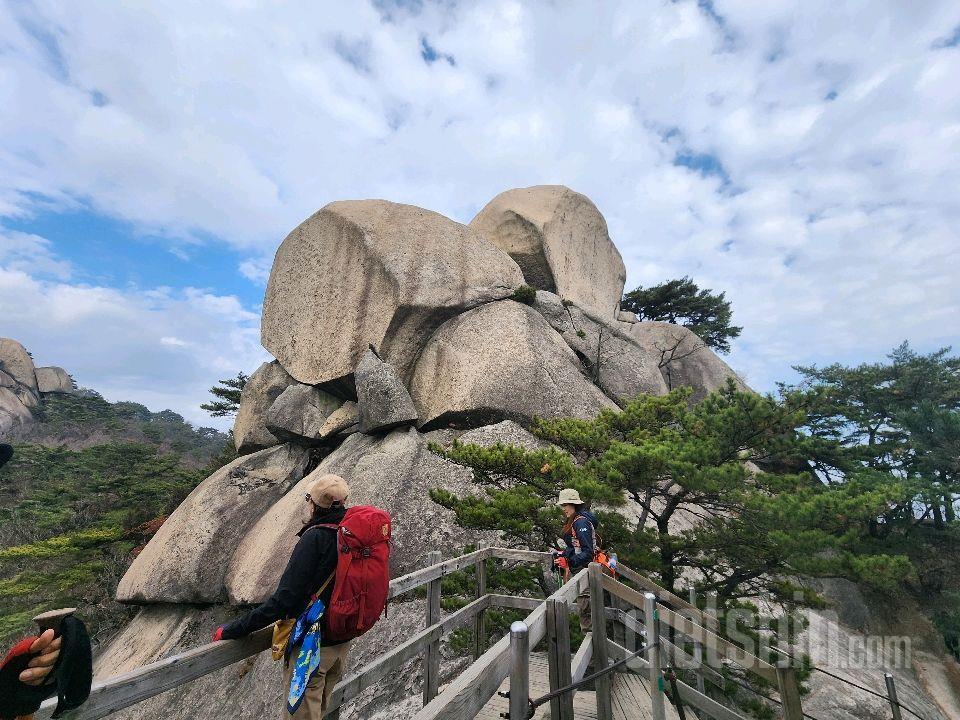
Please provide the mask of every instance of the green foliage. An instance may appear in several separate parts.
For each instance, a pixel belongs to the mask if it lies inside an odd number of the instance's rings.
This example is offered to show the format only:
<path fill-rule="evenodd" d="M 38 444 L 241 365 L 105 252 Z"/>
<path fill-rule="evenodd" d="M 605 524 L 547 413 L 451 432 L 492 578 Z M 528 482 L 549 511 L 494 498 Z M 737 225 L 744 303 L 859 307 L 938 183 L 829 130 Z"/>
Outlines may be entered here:
<path fill-rule="evenodd" d="M 14 458 L 0 469 L 0 579 L 0 645 L 29 629 L 32 615 L 54 607 L 75 606 L 84 608 L 84 617 L 91 627 L 108 632 L 127 613 L 112 601 L 115 584 L 132 559 L 131 549 L 148 541 L 150 531 L 140 526 L 147 521 L 162 519 L 201 481 L 209 468 L 190 468 L 180 458 L 156 446 L 136 443 L 108 443 L 76 451 L 28 444 L 16 444 Z M 113 405 L 94 402 L 55 405 L 61 417 L 79 412 L 115 418 Z"/>
<path fill-rule="evenodd" d="M 516 289 L 511 297 L 511 299 L 524 304 L 531 305 L 534 303 L 536 296 L 536 289 L 526 284 L 520 286 Z"/>
<path fill-rule="evenodd" d="M 27 443 L 86 445 L 95 442 L 138 443 L 155 446 L 165 453 L 175 455 L 193 466 L 207 465 L 213 457 L 219 453 L 228 436 L 212 428 L 195 428 L 180 415 L 169 410 L 154 413 L 141 404 L 130 402 L 110 403 L 94 391 L 82 390 L 76 395 L 50 394 L 43 397 L 39 406 L 34 412 L 37 423 L 26 426 L 19 430 L 13 441 Z"/>
<path fill-rule="evenodd" d="M 741 335 L 742 327 L 732 325 L 732 309 L 729 301 L 725 299 L 725 293 L 714 294 L 710 289 L 702 290 L 688 277 L 677 280 L 671 280 L 650 288 L 639 287 L 625 294 L 621 303 L 622 310 L 634 312 L 640 321 L 663 321 L 685 326 L 694 332 L 709 346 L 722 353 L 730 352 L 729 341 Z"/>
<path fill-rule="evenodd" d="M 233 378 L 219 380 L 217 385 L 211 387 L 209 391 L 217 400 L 201 404 L 201 409 L 205 410 L 215 417 L 234 416 L 238 410 L 241 399 L 241 393 L 249 378 L 246 374 L 241 371 Z"/>
<path fill-rule="evenodd" d="M 553 545 L 563 521 L 554 501 L 561 487 L 573 487 L 593 503 L 607 547 L 613 546 L 626 564 L 655 576 L 673 592 L 681 575 L 700 576 L 699 590 L 716 592 L 723 608 L 759 595 L 794 603 L 796 588 L 782 578 L 798 575 L 837 575 L 887 586 L 911 572 L 907 560 L 872 549 L 863 529 L 884 510 L 899 488 L 851 484 L 839 488 L 822 483 L 805 468 L 801 460 L 825 449 L 825 440 L 812 441 L 800 432 L 811 399 L 804 393 L 785 393 L 778 399 L 737 391 L 732 382 L 693 408 L 688 407 L 689 390 L 677 390 L 664 397 L 639 397 L 619 412 L 605 410 L 594 420 L 537 421 L 531 430 L 554 446 L 534 451 L 499 444 L 488 448 L 455 443 L 449 451 L 433 444 L 430 449 L 471 468 L 485 495 L 459 497 L 441 489 L 432 492 L 433 500 L 454 511 L 457 522 L 468 528 L 499 530 L 511 546 L 539 550 Z"/>

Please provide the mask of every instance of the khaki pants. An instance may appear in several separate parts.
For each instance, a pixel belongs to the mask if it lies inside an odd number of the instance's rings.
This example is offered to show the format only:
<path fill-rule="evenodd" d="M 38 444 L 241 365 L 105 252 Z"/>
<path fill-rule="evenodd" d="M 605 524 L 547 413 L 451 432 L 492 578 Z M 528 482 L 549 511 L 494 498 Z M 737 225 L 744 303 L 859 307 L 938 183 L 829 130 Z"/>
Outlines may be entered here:
<path fill-rule="evenodd" d="M 321 648 L 320 663 L 317 671 L 308 684 L 297 712 L 292 715 L 288 712 L 286 704 L 293 672 L 295 657 L 291 657 L 290 663 L 283 671 L 281 720 L 321 720 L 326 710 L 329 696 L 333 688 L 342 678 L 345 668 L 348 649 L 351 643 L 347 642 L 339 645 Z"/>

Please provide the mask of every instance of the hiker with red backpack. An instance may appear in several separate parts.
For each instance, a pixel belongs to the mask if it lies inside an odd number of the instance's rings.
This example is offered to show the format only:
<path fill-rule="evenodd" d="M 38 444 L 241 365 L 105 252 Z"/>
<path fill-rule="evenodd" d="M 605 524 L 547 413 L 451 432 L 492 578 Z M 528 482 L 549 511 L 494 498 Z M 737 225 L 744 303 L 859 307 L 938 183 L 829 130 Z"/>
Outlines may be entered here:
<path fill-rule="evenodd" d="M 213 640 L 237 639 L 274 623 L 273 657 L 284 662 L 283 685 L 286 702 L 281 718 L 320 720 L 326 711 L 331 691 L 343 674 L 351 641 L 370 628 L 384 611 L 389 583 L 389 545 L 392 524 L 386 511 L 366 506 L 346 508 L 344 504 L 349 494 L 347 483 L 339 476 L 326 474 L 309 484 L 305 499 L 312 514 L 298 534 L 299 538 L 276 590 L 268 600 L 239 618 L 215 630 Z"/>

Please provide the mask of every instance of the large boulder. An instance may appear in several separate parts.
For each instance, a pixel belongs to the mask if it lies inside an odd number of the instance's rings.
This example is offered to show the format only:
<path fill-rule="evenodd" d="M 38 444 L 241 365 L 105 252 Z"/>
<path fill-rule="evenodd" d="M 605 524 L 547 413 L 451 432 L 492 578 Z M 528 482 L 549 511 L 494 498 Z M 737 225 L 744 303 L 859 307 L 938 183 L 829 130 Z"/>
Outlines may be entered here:
<path fill-rule="evenodd" d="M 585 196 L 559 185 L 546 185 L 509 190 L 498 195 L 480 211 L 470 224 L 517 261 L 528 284 L 537 289 L 550 291 L 593 311 L 606 318 L 614 318 L 622 297 L 626 273 L 622 257 L 610 238 L 605 220 L 594 204 Z"/>
<path fill-rule="evenodd" d="M 418 418 L 417 410 L 407 389 L 390 364 L 385 362 L 370 348 L 364 354 L 355 372 L 355 378 L 360 416 L 360 427 L 362 432 L 367 433 L 390 430 L 400 425 L 416 422 Z"/>
<path fill-rule="evenodd" d="M 685 327 L 664 322 L 647 321 L 629 325 L 623 324 L 629 334 L 640 346 L 646 348 L 656 361 L 669 391 L 683 386 L 693 388 L 692 402 L 698 402 L 714 391 L 725 387 L 728 378 L 733 380 L 738 389 L 745 391 L 751 390 L 725 362 L 718 357 L 697 335 Z"/>
<path fill-rule="evenodd" d="M 308 459 L 308 449 L 288 444 L 241 457 L 220 469 L 195 488 L 170 516 L 130 566 L 118 585 L 116 596 L 120 602 L 145 603 L 154 602 L 199 603 L 217 602 L 226 598 L 224 580 L 228 565 L 241 540 L 271 506 L 302 478 Z"/>
<path fill-rule="evenodd" d="M 35 366 L 29 354 L 22 344 L 15 340 L 8 338 L 0 338 L 0 369 L 10 375 L 20 384 L 32 390 L 35 395 L 38 389 Z"/>
<path fill-rule="evenodd" d="M 640 344 L 624 331 L 622 323 L 605 319 L 568 301 L 564 303 L 557 295 L 544 291 L 537 291 L 534 306 L 577 354 L 593 380 L 607 395 L 623 405 L 640 395 L 664 395 L 669 391 L 659 368 L 659 354 L 655 355 L 649 348 Z"/>
<path fill-rule="evenodd" d="M 11 388 L 24 406 L 28 408 L 36 408 L 39 404 L 39 393 L 35 366 L 29 354 L 22 344 L 15 340 L 8 338 L 0 338 L 0 370 L 15 380 L 15 385 Z"/>
<path fill-rule="evenodd" d="M 56 366 L 49 366 L 36 368 L 36 376 L 38 389 L 41 394 L 52 393 L 73 394 L 75 391 L 75 386 L 72 378 L 64 369 Z"/>
<path fill-rule="evenodd" d="M 324 437 L 325 422 L 331 414 L 341 407 L 343 401 L 313 386 L 296 383 L 285 388 L 269 408 L 266 414 L 265 423 L 267 431 L 281 440 L 311 444 L 320 442 Z"/>
<path fill-rule="evenodd" d="M 284 390 L 297 383 L 276 360 L 262 364 L 248 379 L 241 393 L 241 402 L 236 416 L 233 430 L 235 446 L 240 453 L 247 453 L 279 444 L 280 440 L 266 428 L 266 413 Z"/>
<path fill-rule="evenodd" d="M 335 383 L 338 388 L 347 385 L 363 353 L 372 344 L 404 375 L 431 330 L 453 315 L 483 303 L 507 297 L 524 281 L 517 264 L 473 229 L 421 208 L 378 200 L 333 202 L 293 229 L 278 249 L 268 284 L 262 315 L 262 343 L 295 379 L 308 384 Z"/>
<path fill-rule="evenodd" d="M 30 411 L 22 402 L 14 390 L 8 387 L 0 387 L 0 434 L 5 433 L 15 426 L 29 423 L 33 421 L 33 417 Z"/>
<path fill-rule="evenodd" d="M 526 305 L 507 300 L 483 305 L 448 321 L 431 337 L 417 362 L 410 386 L 412 395 L 420 412 L 421 426 L 428 429 L 445 425 L 478 426 L 509 418 L 526 425 L 535 417 L 567 417 L 594 418 L 602 408 L 617 409 L 615 403 L 608 398 L 585 376 L 576 355 L 538 312 Z"/>
<path fill-rule="evenodd" d="M 460 495 L 473 491 L 472 471 L 444 459 L 428 450 L 426 438 L 413 428 L 395 430 L 382 438 L 358 433 L 351 435 L 294 489 L 281 499 L 246 533 L 227 569 L 226 583 L 230 601 L 238 604 L 260 602 L 274 590 L 297 539 L 296 534 L 306 517 L 307 509 L 304 496 L 311 481 L 327 473 L 335 473 L 345 478 L 351 490 L 347 505 L 373 504 L 386 510 L 395 518 L 393 531 L 392 576 L 397 577 L 423 565 L 429 551 L 436 549 L 461 548 L 476 539 L 476 535 L 455 526 L 451 514 L 429 498 L 429 489 L 441 487 Z"/>

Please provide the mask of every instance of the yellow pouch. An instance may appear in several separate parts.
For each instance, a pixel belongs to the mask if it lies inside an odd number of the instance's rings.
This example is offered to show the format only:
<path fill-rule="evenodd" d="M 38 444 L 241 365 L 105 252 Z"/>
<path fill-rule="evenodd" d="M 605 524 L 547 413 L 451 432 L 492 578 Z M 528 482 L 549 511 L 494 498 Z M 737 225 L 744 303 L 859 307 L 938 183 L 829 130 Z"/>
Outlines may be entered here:
<path fill-rule="evenodd" d="M 296 619 L 283 619 L 275 622 L 273 627 L 272 646 L 272 656 L 275 661 L 283 660 L 289 638 L 296 623 Z"/>

